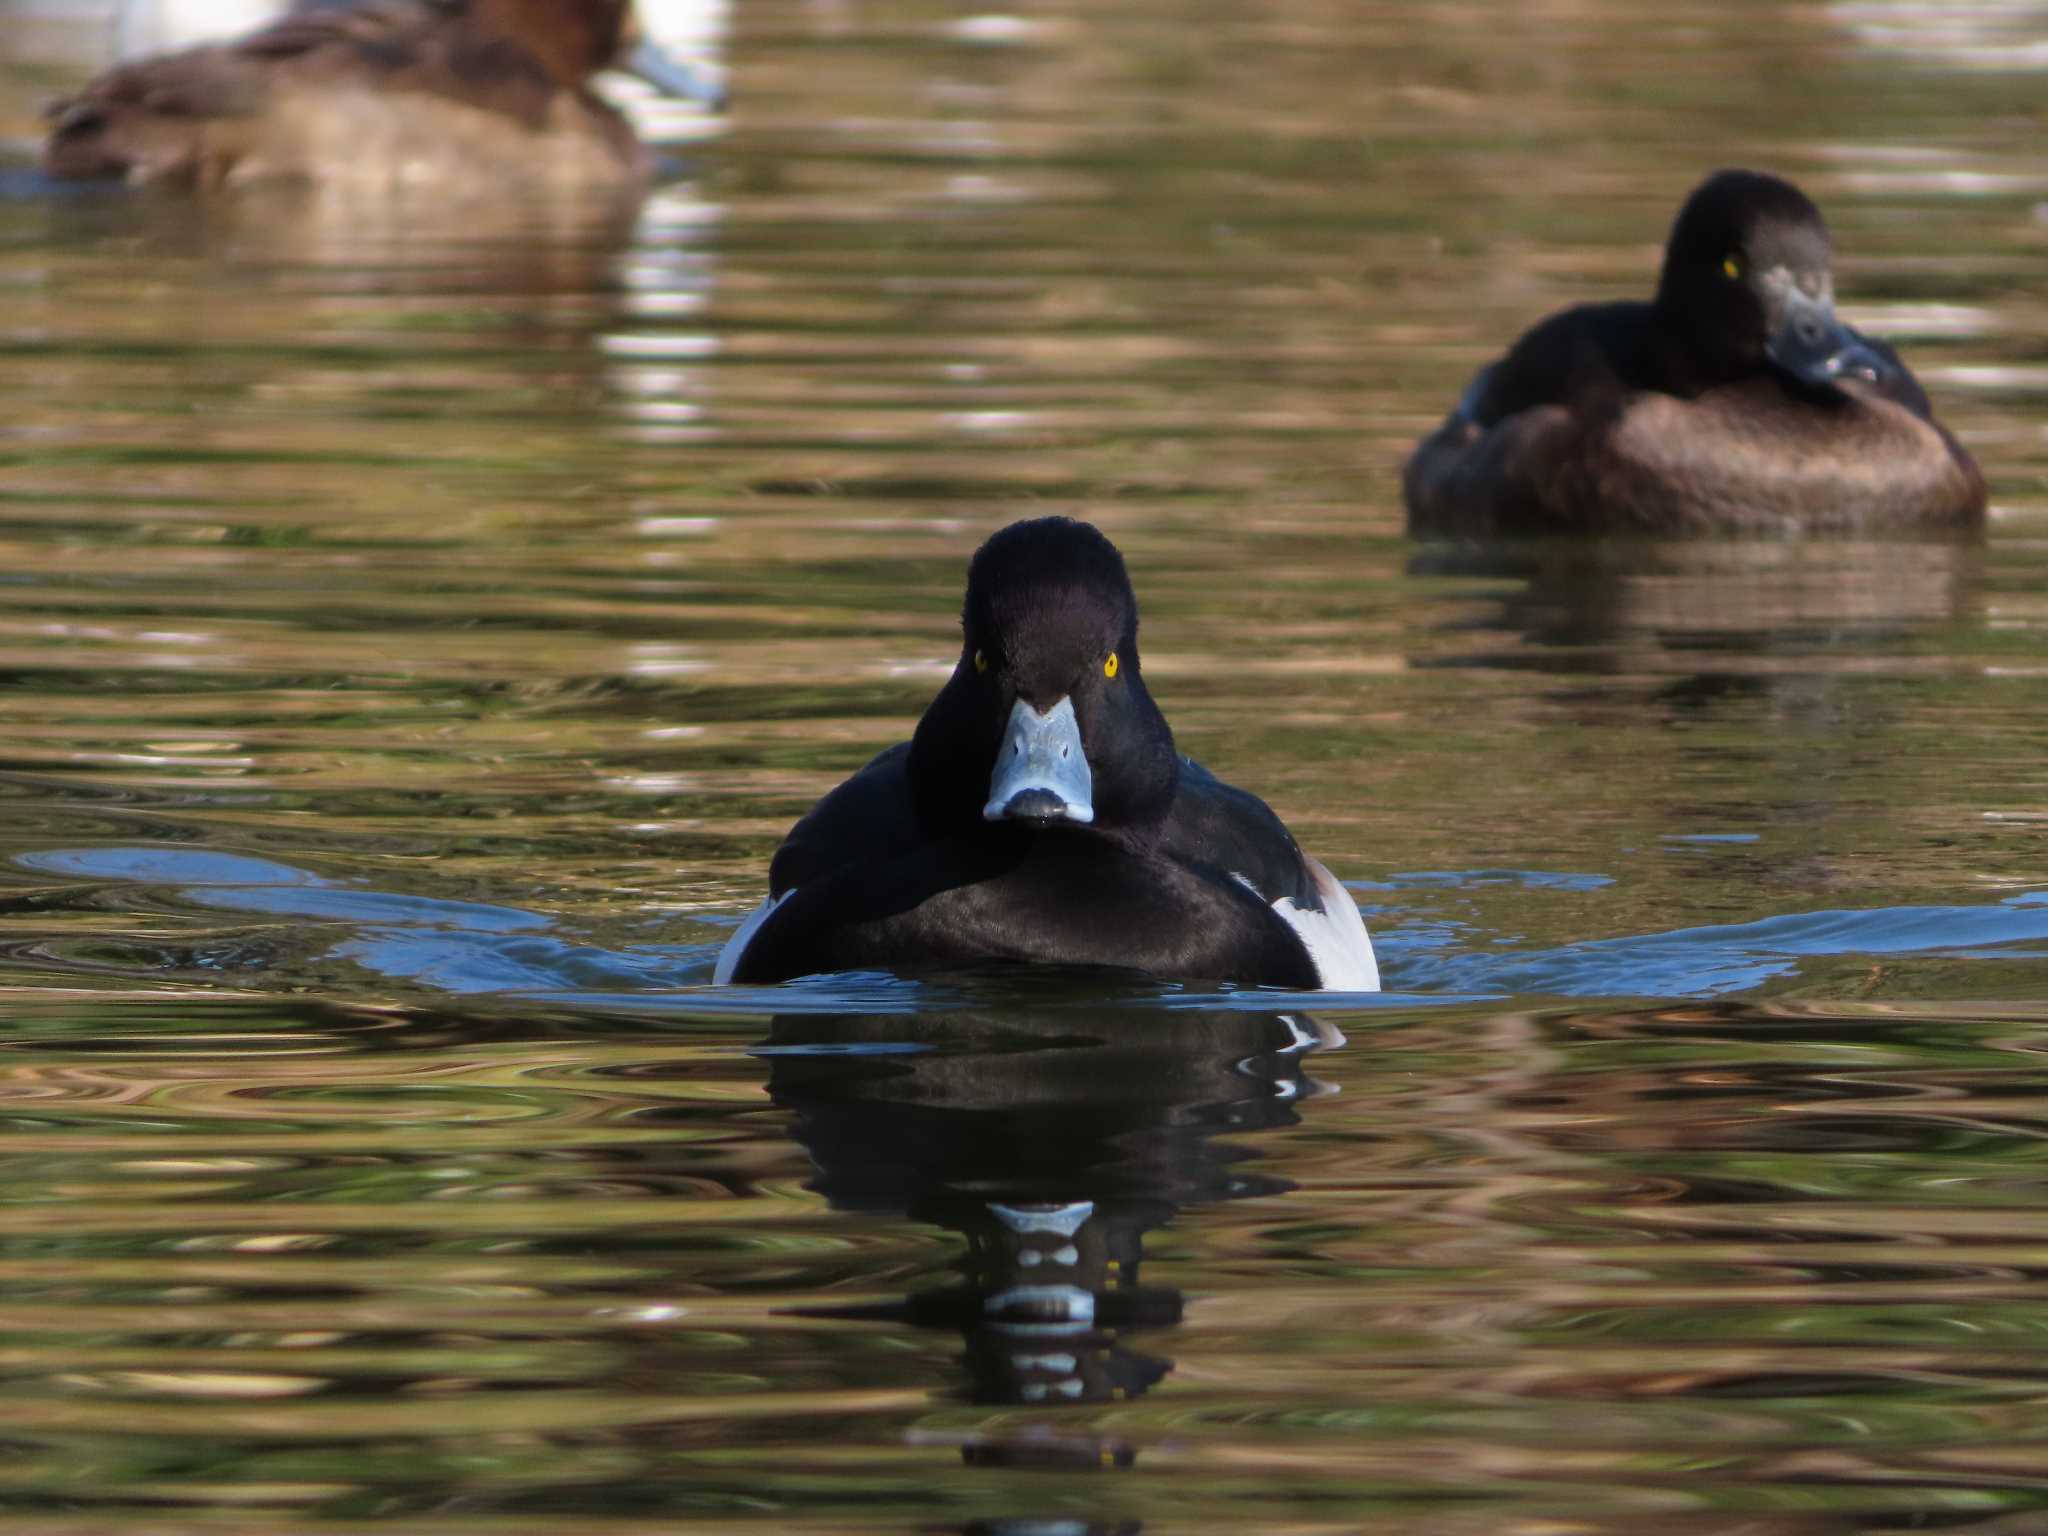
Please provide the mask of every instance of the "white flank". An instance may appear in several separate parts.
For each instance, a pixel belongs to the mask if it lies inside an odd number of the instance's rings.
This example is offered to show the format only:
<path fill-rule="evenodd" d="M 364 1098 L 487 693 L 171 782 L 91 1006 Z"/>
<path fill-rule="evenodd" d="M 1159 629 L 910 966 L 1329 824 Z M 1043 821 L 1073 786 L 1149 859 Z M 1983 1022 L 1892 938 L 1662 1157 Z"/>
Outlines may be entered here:
<path fill-rule="evenodd" d="M 796 891 L 794 887 L 780 896 L 768 898 L 753 911 L 734 932 L 721 950 L 714 969 L 713 982 L 721 985 L 730 983 L 748 945 L 757 931 L 782 902 L 786 901 Z"/>
<path fill-rule="evenodd" d="M 1324 911 L 1300 909 L 1287 897 L 1272 904 L 1274 909 L 1305 943 L 1324 990 L 1371 993 L 1380 989 L 1379 975 L 1371 941 L 1352 895 L 1320 862 L 1304 854 L 1304 859 L 1321 895 Z"/>

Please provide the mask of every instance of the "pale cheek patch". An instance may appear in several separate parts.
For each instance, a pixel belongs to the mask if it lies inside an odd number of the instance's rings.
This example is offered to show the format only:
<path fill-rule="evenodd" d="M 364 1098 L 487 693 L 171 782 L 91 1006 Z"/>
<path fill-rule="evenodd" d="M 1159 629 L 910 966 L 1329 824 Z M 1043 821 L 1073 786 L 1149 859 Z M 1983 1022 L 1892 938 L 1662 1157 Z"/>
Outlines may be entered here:
<path fill-rule="evenodd" d="M 1832 274 L 1826 270 L 1809 271 L 1802 277 L 1783 265 L 1777 265 L 1759 274 L 1758 286 L 1768 293 L 1774 294 L 1797 292 L 1819 303 L 1832 306 L 1834 298 Z"/>

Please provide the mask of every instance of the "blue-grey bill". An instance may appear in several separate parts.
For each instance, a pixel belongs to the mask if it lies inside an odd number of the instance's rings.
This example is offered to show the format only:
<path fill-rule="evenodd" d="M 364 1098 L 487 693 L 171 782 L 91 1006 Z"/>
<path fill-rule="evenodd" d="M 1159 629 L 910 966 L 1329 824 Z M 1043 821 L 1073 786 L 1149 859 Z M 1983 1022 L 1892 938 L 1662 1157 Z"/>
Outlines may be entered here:
<path fill-rule="evenodd" d="M 1065 697 L 1042 715 L 1021 698 L 1014 705 L 1004 733 L 983 815 L 986 820 L 1018 819 L 1041 822 L 1063 820 L 1086 824 L 1093 821 L 1092 780 L 1071 700 Z"/>
<path fill-rule="evenodd" d="M 709 107 L 718 108 L 724 105 L 724 86 L 706 71 L 694 68 L 672 57 L 651 41 L 642 39 L 621 62 L 621 67 L 642 79 L 669 96 L 702 103 Z"/>
<path fill-rule="evenodd" d="M 1832 385 L 1846 379 L 1880 381 L 1893 369 L 1893 362 L 1838 319 L 1828 303 L 1794 293 L 1787 304 L 1782 321 L 1767 343 L 1766 351 L 1772 362 L 1796 379 L 1814 386 Z"/>

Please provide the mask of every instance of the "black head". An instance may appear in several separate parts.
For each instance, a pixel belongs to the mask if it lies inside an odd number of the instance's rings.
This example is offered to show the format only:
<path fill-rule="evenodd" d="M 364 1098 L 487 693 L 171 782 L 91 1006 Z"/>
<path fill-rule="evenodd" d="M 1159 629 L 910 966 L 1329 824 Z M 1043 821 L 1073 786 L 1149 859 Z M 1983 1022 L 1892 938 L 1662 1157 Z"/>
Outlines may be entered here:
<path fill-rule="evenodd" d="M 1829 388 L 1850 377 L 1875 378 L 1886 362 L 1834 316 L 1830 237 L 1818 207 L 1788 181 L 1755 171 L 1725 170 L 1713 175 L 1688 198 L 1671 231 L 1655 304 L 1667 330 L 1679 339 L 1702 387 L 1773 369 L 1804 387 Z"/>
<path fill-rule="evenodd" d="M 963 645 L 953 675 L 921 719 L 914 739 L 910 771 L 922 816 L 954 831 L 999 820 L 1141 836 L 1157 828 L 1170 806 L 1179 770 L 1170 729 L 1143 685 L 1137 641 L 1137 603 L 1120 554 L 1095 527 L 1065 517 L 1011 523 L 988 540 L 971 560 L 963 616 Z"/>

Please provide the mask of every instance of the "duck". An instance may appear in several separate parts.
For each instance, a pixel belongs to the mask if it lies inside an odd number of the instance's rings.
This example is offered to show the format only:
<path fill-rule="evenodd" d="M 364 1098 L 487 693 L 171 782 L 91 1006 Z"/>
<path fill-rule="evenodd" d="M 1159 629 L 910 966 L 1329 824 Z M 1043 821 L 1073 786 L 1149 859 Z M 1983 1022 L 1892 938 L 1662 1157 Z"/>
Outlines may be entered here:
<path fill-rule="evenodd" d="M 1353 896 L 1260 799 L 1177 752 L 1172 730 L 1146 686 L 1138 641 L 1138 603 L 1120 551 L 1092 524 L 1057 516 L 1011 523 L 983 542 L 968 565 L 959 657 L 907 741 L 891 746 L 818 802 L 789 832 L 770 862 L 767 896 L 726 941 L 713 969 L 715 983 L 770 983 L 837 971 L 925 972 L 1010 963 L 1117 968 L 1159 977 L 1305 990 L 1377 991 L 1380 977 L 1370 938 Z"/>
<path fill-rule="evenodd" d="M 638 77 L 630 78 L 615 67 L 598 77 L 597 89 L 631 119 L 639 136 L 657 145 L 702 138 L 715 131 L 727 98 L 720 58 L 730 23 L 730 0 L 635 0 L 632 12 L 640 34 Z M 116 0 L 111 33 L 107 36 L 116 63 L 235 38 L 293 12 L 350 8 L 361 0 Z"/>
<path fill-rule="evenodd" d="M 1650 301 L 1577 306 L 1544 318 L 1475 376 L 1447 417 L 1412 453 L 1402 478 L 1412 536 L 1940 531 L 1979 529 L 1986 512 L 1986 482 L 1971 456 L 1935 418 L 1926 393 L 1892 347 L 1848 327 L 1835 315 L 1830 236 L 1818 206 L 1788 180 L 1763 172 L 1729 168 L 1713 173 L 1688 196 L 1670 231 L 1657 290 Z"/>
<path fill-rule="evenodd" d="M 624 117 L 590 90 L 589 77 L 610 64 L 625 66 L 664 90 L 690 94 L 704 83 L 637 38 L 630 0 L 361 0 L 354 4 L 312 3 L 230 41 L 187 48 L 118 65 L 49 108 L 43 168 L 59 179 L 115 179 L 208 191 L 272 182 L 371 183 L 496 197 L 510 187 L 634 186 L 650 178 L 655 162 Z"/>

